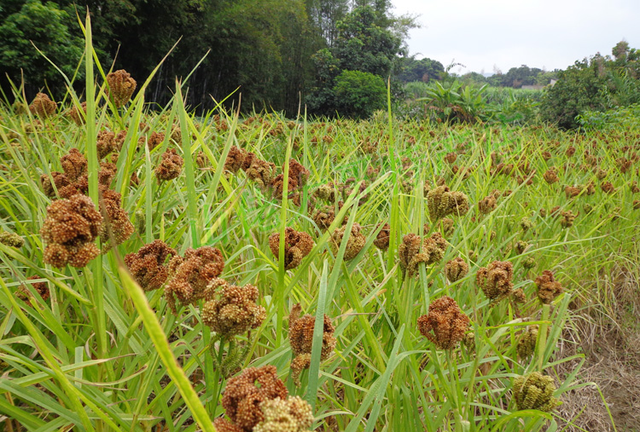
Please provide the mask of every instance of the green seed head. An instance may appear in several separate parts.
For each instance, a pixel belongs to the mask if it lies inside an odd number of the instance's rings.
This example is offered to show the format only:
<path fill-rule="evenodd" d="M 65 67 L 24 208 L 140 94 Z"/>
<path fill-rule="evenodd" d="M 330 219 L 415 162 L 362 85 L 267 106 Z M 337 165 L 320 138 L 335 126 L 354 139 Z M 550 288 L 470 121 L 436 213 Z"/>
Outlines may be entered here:
<path fill-rule="evenodd" d="M 24 239 L 20 236 L 14 233 L 4 232 L 0 232 L 0 243 L 12 247 L 17 248 L 21 248 L 25 243 Z"/>
<path fill-rule="evenodd" d="M 525 359 L 531 356 L 535 352 L 536 344 L 538 333 L 538 326 L 534 325 L 535 326 L 529 326 L 525 332 L 519 337 L 517 344 L 517 351 L 519 359 Z"/>
<path fill-rule="evenodd" d="M 556 388 L 552 377 L 543 375 L 538 372 L 534 372 L 526 376 L 520 376 L 514 380 L 513 394 L 518 410 L 534 409 L 546 412 L 552 411 L 556 406 L 560 405 L 560 401 L 553 397 Z"/>

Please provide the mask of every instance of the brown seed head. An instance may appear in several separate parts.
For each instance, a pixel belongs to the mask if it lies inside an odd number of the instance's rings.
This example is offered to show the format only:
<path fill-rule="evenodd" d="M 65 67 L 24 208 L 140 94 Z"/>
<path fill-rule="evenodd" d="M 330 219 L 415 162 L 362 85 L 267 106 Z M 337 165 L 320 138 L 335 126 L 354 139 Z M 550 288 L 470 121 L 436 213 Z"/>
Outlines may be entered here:
<path fill-rule="evenodd" d="M 101 162 L 100 165 L 100 169 L 98 173 L 98 181 L 100 186 L 104 186 L 104 188 L 110 188 L 112 181 L 115 176 L 117 172 L 117 168 L 115 163 L 109 162 Z M 86 191 L 88 191 L 88 178 L 85 180 L 87 183 Z M 116 156 L 114 153 L 112 156 Z"/>
<path fill-rule="evenodd" d="M 265 189 L 273 183 L 275 176 L 275 164 L 262 160 L 253 157 L 250 167 L 246 169 L 246 174 L 248 178 L 256 182 L 260 188 Z"/>
<path fill-rule="evenodd" d="M 58 172 L 51 172 L 51 177 L 43 173 L 40 177 L 40 181 L 44 194 L 48 197 L 53 199 L 56 195 L 55 190 L 59 190 L 66 186 L 68 186 L 70 182 L 66 175 L 66 174 Z M 53 183 L 52 185 L 51 178 L 53 178 Z M 55 189 L 53 187 L 55 184 Z"/>
<path fill-rule="evenodd" d="M 491 212 L 496 207 L 497 203 L 496 197 L 493 195 L 489 195 L 478 202 L 478 209 L 481 214 L 487 214 Z"/>
<path fill-rule="evenodd" d="M 595 186 L 593 182 L 589 182 L 589 183 L 583 186 L 582 189 L 586 195 L 593 195 L 595 192 Z"/>
<path fill-rule="evenodd" d="M 375 167 L 372 165 L 368 165 L 366 172 L 366 176 L 371 180 L 375 180 L 378 176 L 380 171 L 380 167 Z"/>
<path fill-rule="evenodd" d="M 557 170 L 554 166 L 545 172 L 543 176 L 544 180 L 549 184 L 551 184 L 555 183 L 559 181 Z"/>
<path fill-rule="evenodd" d="M 284 175 L 280 174 L 274 178 L 272 183 L 273 191 L 273 195 L 278 199 L 282 199 L 284 192 L 285 183 L 284 182 Z M 296 190 L 300 187 L 296 179 L 290 176 L 287 183 L 288 184 L 287 189 L 288 197 L 291 201 L 296 195 Z"/>
<path fill-rule="evenodd" d="M 289 339 L 292 350 L 295 356 L 291 364 L 292 376 L 295 382 L 299 384 L 299 377 L 302 370 L 309 368 L 310 364 L 315 322 L 315 318 L 311 315 L 305 315 L 294 320 L 295 305 L 290 320 L 290 326 Z M 321 352 L 321 360 L 325 360 L 330 356 L 334 349 L 336 344 L 336 340 L 334 336 L 335 329 L 329 317 L 324 314 L 323 331 L 323 338 Z"/>
<path fill-rule="evenodd" d="M 601 188 L 605 193 L 610 194 L 615 192 L 616 190 L 612 183 L 610 182 L 604 182 L 601 184 Z"/>
<path fill-rule="evenodd" d="M 205 169 L 209 167 L 210 165 L 209 161 L 207 157 L 203 151 L 199 151 L 197 156 L 196 159 L 196 165 L 201 169 Z"/>
<path fill-rule="evenodd" d="M 174 125 L 171 131 L 170 138 L 174 143 L 178 145 L 182 145 L 182 135 L 180 127 L 176 125 Z"/>
<path fill-rule="evenodd" d="M 324 207 L 315 211 L 312 217 L 318 228 L 324 231 L 328 229 L 333 222 L 335 218 L 335 211 L 334 206 L 324 206 Z M 340 208 L 342 206 L 339 204 Z"/>
<path fill-rule="evenodd" d="M 515 173 L 515 168 L 514 164 L 511 163 L 507 164 L 504 163 L 500 163 L 494 167 L 492 171 L 492 175 L 507 175 L 507 176 L 511 175 Z"/>
<path fill-rule="evenodd" d="M 231 146 L 229 150 L 224 166 L 225 170 L 235 173 L 243 167 L 247 152 L 235 146 Z"/>
<path fill-rule="evenodd" d="M 48 300 L 50 296 L 50 291 L 47 282 L 28 282 L 36 292 L 42 299 L 44 301 Z M 19 299 L 20 298 L 24 300 L 27 304 L 32 305 L 31 301 L 32 295 L 30 291 L 22 284 L 16 293 Z M 31 276 L 27 278 L 27 281 L 41 279 L 39 276 Z"/>
<path fill-rule="evenodd" d="M 581 193 L 583 189 L 581 187 L 567 186 L 565 188 L 565 194 L 567 199 L 569 199 L 577 196 Z"/>
<path fill-rule="evenodd" d="M 383 251 L 387 250 L 389 246 L 390 232 L 390 225 L 387 223 L 385 223 L 373 243 L 378 248 Z"/>
<path fill-rule="evenodd" d="M 445 264 L 445 275 L 449 282 L 453 283 L 463 278 L 467 275 L 469 271 L 469 267 L 467 263 L 462 258 L 458 257 L 450 261 Z"/>
<path fill-rule="evenodd" d="M 297 356 L 301 354 L 311 354 L 315 321 L 315 317 L 311 315 L 307 314 L 290 322 L 290 329 L 289 338 L 293 353 Z M 321 360 L 325 360 L 331 355 L 336 344 L 336 340 L 334 336 L 335 329 L 329 317 L 325 313 L 324 317 L 323 338 L 323 343 L 321 353 Z"/>
<path fill-rule="evenodd" d="M 56 267 L 62 267 L 68 263 L 75 267 L 83 267 L 98 255 L 99 251 L 94 243 L 102 224 L 102 217 L 89 197 L 78 194 L 68 199 L 55 200 L 47 209 L 47 215 L 40 233 L 47 246 L 44 253 L 44 261 Z"/>
<path fill-rule="evenodd" d="M 82 102 L 80 106 L 81 110 L 78 109 L 75 105 L 69 110 L 68 115 L 71 120 L 78 126 L 82 126 L 85 122 L 86 112 L 87 108 L 86 107 L 86 102 Z"/>
<path fill-rule="evenodd" d="M 513 266 L 511 262 L 494 261 L 486 268 L 480 268 L 477 273 L 476 278 L 476 282 L 486 296 L 493 301 L 498 301 L 510 295 L 513 285 L 512 281 L 513 277 Z"/>
<path fill-rule="evenodd" d="M 455 164 L 452 169 L 453 173 L 456 175 L 458 175 L 464 180 L 468 179 L 471 175 L 473 173 L 474 169 L 473 167 L 459 167 Z"/>
<path fill-rule="evenodd" d="M 343 258 L 345 261 L 349 261 L 357 256 L 366 244 L 366 237 L 362 234 L 360 224 L 354 223 L 351 228 L 351 232 L 347 241 L 346 249 Z M 345 233 L 347 227 L 346 225 L 334 231 L 331 237 L 331 247 L 334 253 L 337 254 Z"/>
<path fill-rule="evenodd" d="M 563 288 L 560 283 L 556 281 L 551 271 L 545 270 L 541 275 L 537 277 L 535 281 L 537 288 L 537 293 L 538 297 L 543 304 L 550 304 L 557 296 L 563 292 Z"/>
<path fill-rule="evenodd" d="M 103 224 L 100 231 L 100 236 L 103 242 L 106 251 L 112 246 L 121 244 L 131 236 L 135 230 L 126 212 L 121 206 L 121 194 L 109 189 L 105 189 L 101 195 L 100 207 L 104 217 Z"/>
<path fill-rule="evenodd" d="M 217 418 L 213 421 L 217 432 L 245 432 L 244 429 L 234 424 L 228 420 L 223 418 Z"/>
<path fill-rule="evenodd" d="M 289 177 L 294 179 L 299 187 L 303 187 L 305 185 L 310 174 L 310 171 L 294 159 L 289 159 Z M 284 166 L 283 169 L 284 172 Z"/>
<path fill-rule="evenodd" d="M 523 288 L 515 289 L 512 293 L 512 299 L 514 303 L 519 304 L 524 304 L 526 301 L 526 295 Z"/>
<path fill-rule="evenodd" d="M 451 153 L 447 153 L 444 159 L 449 164 L 453 164 L 456 160 L 458 155 L 454 152 L 449 152 Z"/>
<path fill-rule="evenodd" d="M 116 108 L 119 108 L 125 105 L 130 99 L 136 88 L 137 83 L 130 75 L 129 73 L 124 70 L 118 70 L 108 74 L 106 78 L 108 85 L 110 99 L 112 100 Z"/>
<path fill-rule="evenodd" d="M 184 257 L 174 256 L 169 263 L 169 280 L 166 285 L 164 293 L 167 301 L 173 312 L 176 313 L 176 298 L 183 305 L 192 304 L 201 299 L 211 300 L 215 287 L 209 287 L 210 283 L 222 273 L 224 266 L 224 259 L 219 249 L 208 246 L 203 246 L 195 250 L 191 248 L 187 249 Z"/>
<path fill-rule="evenodd" d="M 469 209 L 469 204 L 467 196 L 464 193 L 456 191 L 451 192 L 447 186 L 439 186 L 434 189 L 430 190 L 427 196 L 427 203 L 430 215 L 433 220 L 439 219 L 451 214 L 456 215 L 463 215 L 467 213 Z"/>
<path fill-rule="evenodd" d="M 577 215 L 570 211 L 562 211 L 561 210 L 560 215 L 562 218 L 560 222 L 561 227 L 564 228 L 568 228 L 572 226 L 577 216 Z"/>
<path fill-rule="evenodd" d="M 404 236 L 402 244 L 398 247 L 398 252 L 401 268 L 403 268 L 410 277 L 417 274 L 419 264 L 423 263 L 427 265 L 435 263 L 442 259 L 447 245 L 446 241 L 440 233 L 436 232 L 422 242 L 420 237 L 416 234 L 411 233 Z"/>
<path fill-rule="evenodd" d="M 461 311 L 455 300 L 450 297 L 445 296 L 433 301 L 429 306 L 429 313 L 418 318 L 417 322 L 420 333 L 430 341 L 435 344 L 438 349 L 448 350 L 452 349 L 464 338 L 465 334 L 469 328 L 470 322 L 469 318 Z"/>
<path fill-rule="evenodd" d="M 448 237 L 452 235 L 454 233 L 455 229 L 455 224 L 453 219 L 449 218 L 444 218 L 440 220 L 438 224 L 441 231 L 443 235 Z"/>
<path fill-rule="evenodd" d="M 165 138 L 165 134 L 161 132 L 159 133 L 154 131 L 147 137 L 140 137 L 138 142 L 139 146 L 144 144 L 145 141 L 150 152 L 152 150 L 163 142 Z"/>
<path fill-rule="evenodd" d="M 254 161 L 254 160 L 258 160 L 256 156 L 253 152 L 250 152 L 246 151 L 245 155 L 241 169 L 245 171 L 245 172 L 250 168 Z"/>
<path fill-rule="evenodd" d="M 14 114 L 19 115 L 27 114 L 29 110 L 29 108 L 26 104 L 21 102 L 17 99 L 16 99 L 12 105 L 11 108 Z"/>
<path fill-rule="evenodd" d="M 72 148 L 69 153 L 61 157 L 60 159 L 62 167 L 66 176 L 70 182 L 75 182 L 82 176 L 87 174 L 88 163 L 86 159 L 82 153 L 76 148 Z"/>
<path fill-rule="evenodd" d="M 103 158 L 110 153 L 115 152 L 120 150 L 121 146 L 121 142 L 116 140 L 116 134 L 110 131 L 105 130 L 98 132 L 97 139 L 97 146 L 98 160 Z"/>
<path fill-rule="evenodd" d="M 284 399 L 289 395 L 285 385 L 277 376 L 277 371 L 274 366 L 268 365 L 260 368 L 247 368 L 238 376 L 228 380 L 222 399 L 222 405 L 231 421 L 238 428 L 234 431 L 252 432 L 257 424 L 263 421 L 265 417 L 260 405 L 266 401 L 278 398 Z M 235 429 L 225 429 L 233 431 Z"/>
<path fill-rule="evenodd" d="M 56 102 L 52 101 L 49 96 L 43 93 L 38 93 L 34 99 L 30 104 L 29 109 L 33 115 L 36 115 L 41 118 L 45 118 L 51 116 L 56 112 L 57 106 Z"/>
<path fill-rule="evenodd" d="M 259 294 L 258 287 L 248 284 L 242 287 L 228 284 L 219 279 L 212 282 L 215 289 L 214 299 L 206 302 L 203 307 L 201 314 L 204 323 L 221 336 L 229 337 L 242 334 L 261 325 L 266 316 L 265 308 L 256 304 Z"/>
<path fill-rule="evenodd" d="M 324 184 L 320 186 L 315 190 L 313 195 L 318 198 L 326 201 L 330 203 L 334 203 L 340 196 L 340 192 L 335 188 L 333 184 Z"/>
<path fill-rule="evenodd" d="M 142 287 L 144 291 L 149 291 L 161 288 L 168 277 L 168 269 L 165 263 L 166 259 L 177 255 L 176 251 L 161 240 L 155 240 L 155 241 L 140 248 L 137 252 L 126 255 L 125 262 L 137 283 Z"/>
<path fill-rule="evenodd" d="M 169 149 L 162 155 L 162 159 L 155 171 L 156 176 L 159 180 L 163 180 L 167 181 L 172 180 L 178 177 L 182 171 L 182 167 L 184 162 L 182 157 L 178 155 L 175 149 Z"/>
<path fill-rule="evenodd" d="M 310 235 L 304 232 L 299 232 L 287 227 L 285 231 L 284 259 L 285 267 L 288 270 L 297 267 L 305 256 L 307 256 L 315 244 Z M 269 238 L 269 245 L 273 254 L 278 258 L 279 254 L 280 237 L 280 233 L 274 233 Z"/>
<path fill-rule="evenodd" d="M 73 182 L 67 181 L 63 187 L 59 188 L 58 193 L 61 198 L 69 198 L 77 194 L 82 194 L 87 195 L 89 190 L 88 176 L 86 172 L 82 174 Z M 99 189 L 100 193 L 104 193 L 109 188 L 112 181 L 116 174 L 116 164 L 109 162 L 101 162 L 98 174 Z M 51 184 L 44 180 L 45 187 L 47 188 L 51 187 Z M 70 169 L 68 165 L 66 169 Z M 68 178 L 67 174 L 64 178 Z"/>
<path fill-rule="evenodd" d="M 628 172 L 632 166 L 633 162 L 630 160 L 624 157 L 619 157 L 621 158 L 616 159 L 616 163 L 619 169 L 623 174 Z"/>

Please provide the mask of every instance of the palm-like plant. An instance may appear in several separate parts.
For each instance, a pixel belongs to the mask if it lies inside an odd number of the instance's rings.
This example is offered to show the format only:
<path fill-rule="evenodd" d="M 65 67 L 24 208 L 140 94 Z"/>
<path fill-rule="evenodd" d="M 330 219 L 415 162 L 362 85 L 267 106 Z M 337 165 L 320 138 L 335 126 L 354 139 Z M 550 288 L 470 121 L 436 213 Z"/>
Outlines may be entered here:
<path fill-rule="evenodd" d="M 484 113 L 485 103 L 482 95 L 487 88 L 486 84 L 479 88 L 475 88 L 471 86 L 465 86 L 456 80 L 450 83 L 446 83 L 436 82 L 434 86 L 427 90 L 427 96 L 416 100 L 426 102 L 425 109 L 432 111 L 431 117 L 440 122 L 444 122 L 448 123 L 455 122 L 474 123 L 481 121 L 481 117 Z"/>

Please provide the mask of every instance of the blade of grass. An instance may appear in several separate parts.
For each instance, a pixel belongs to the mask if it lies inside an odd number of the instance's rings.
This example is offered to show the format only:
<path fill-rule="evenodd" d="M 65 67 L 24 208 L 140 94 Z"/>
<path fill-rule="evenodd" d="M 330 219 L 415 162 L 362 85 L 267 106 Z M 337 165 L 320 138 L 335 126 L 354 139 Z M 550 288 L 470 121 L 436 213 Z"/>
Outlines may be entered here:
<path fill-rule="evenodd" d="M 381 403 L 386 393 L 388 383 L 392 373 L 399 363 L 406 355 L 398 355 L 405 328 L 403 324 L 399 331 L 398 337 L 395 342 L 392 350 L 389 356 L 389 361 L 384 373 L 379 377 L 369 389 L 361 404 L 360 408 L 345 430 L 345 432 L 355 432 L 359 427 L 362 420 L 369 410 L 372 403 L 374 404 L 366 424 L 365 432 L 370 432 L 374 430 L 380 410 Z"/>
<path fill-rule="evenodd" d="M 118 268 L 119 274 L 124 287 L 130 296 L 134 303 L 137 311 L 142 316 L 143 322 L 152 341 L 168 374 L 177 387 L 181 395 L 191 412 L 194 419 L 202 430 L 206 432 L 217 432 L 211 420 L 185 374 L 183 369 L 179 366 L 174 356 L 168 341 L 157 317 L 154 312 L 150 307 L 144 292 L 128 272 L 127 268 L 123 262 L 120 262 Z"/>
<path fill-rule="evenodd" d="M 327 294 L 328 263 L 325 258 L 323 263 L 323 267 L 318 297 L 316 317 L 315 318 L 311 357 L 309 372 L 309 379 L 306 397 L 312 408 L 312 412 L 315 412 L 320 364 L 324 332 L 324 319 Z"/>

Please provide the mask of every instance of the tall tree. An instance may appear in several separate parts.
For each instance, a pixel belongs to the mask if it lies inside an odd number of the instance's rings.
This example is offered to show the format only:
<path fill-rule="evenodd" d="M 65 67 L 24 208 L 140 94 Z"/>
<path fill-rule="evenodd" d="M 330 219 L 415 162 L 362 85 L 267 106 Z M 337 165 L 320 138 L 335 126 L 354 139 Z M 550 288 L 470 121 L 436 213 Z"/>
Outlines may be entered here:
<path fill-rule="evenodd" d="M 338 36 L 330 48 L 318 51 L 313 57 L 316 65 L 316 83 L 306 101 L 313 113 L 325 115 L 334 115 L 338 112 L 345 114 L 363 116 L 363 107 L 375 107 L 379 105 L 375 99 L 380 97 L 379 80 L 385 81 L 391 74 L 394 64 L 398 59 L 398 54 L 402 53 L 402 39 L 392 28 L 393 20 L 385 18 L 383 13 L 376 10 L 372 5 L 356 6 L 337 24 Z M 358 86 L 353 89 L 354 94 L 350 96 L 346 94 L 350 83 Z M 344 74 L 343 71 L 357 71 L 361 74 Z M 353 107 L 345 106 L 345 100 L 354 103 Z M 380 26 L 385 23 L 385 27 Z"/>
<path fill-rule="evenodd" d="M 445 67 L 439 61 L 426 58 L 424 58 L 417 60 L 413 57 L 403 57 L 400 59 L 399 66 L 396 70 L 396 78 L 404 83 L 418 81 L 428 82 L 431 80 L 440 80 L 445 71 Z"/>
<path fill-rule="evenodd" d="M 379 18 L 377 11 L 368 5 L 356 8 L 350 13 L 338 25 L 339 35 L 332 50 L 333 54 L 338 60 L 341 69 L 362 71 L 385 77 L 390 74 L 393 63 L 401 48 L 402 40 L 391 31 L 389 27 L 385 28 L 378 25 Z"/>
<path fill-rule="evenodd" d="M 306 3 L 307 12 L 312 25 L 317 29 L 322 37 L 326 42 L 327 46 L 332 46 L 338 35 L 338 31 L 337 26 L 338 22 L 342 20 L 349 11 L 348 0 L 307 0 Z"/>

